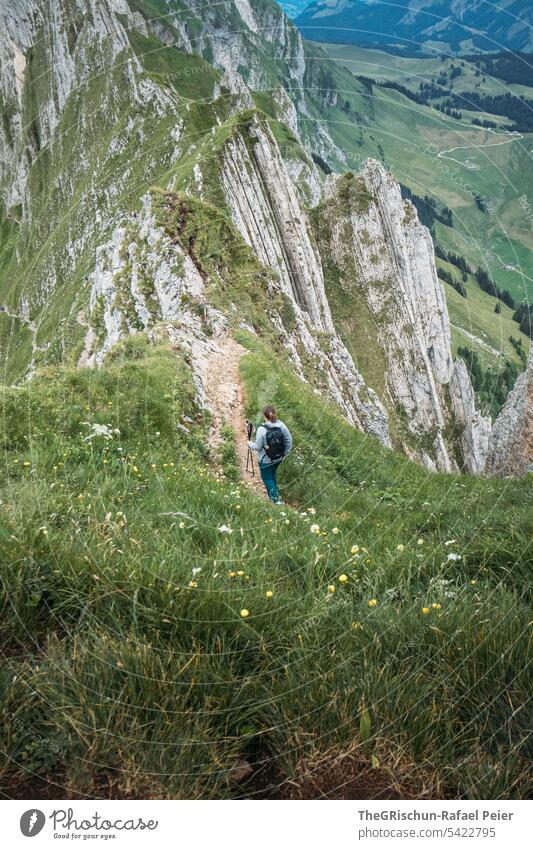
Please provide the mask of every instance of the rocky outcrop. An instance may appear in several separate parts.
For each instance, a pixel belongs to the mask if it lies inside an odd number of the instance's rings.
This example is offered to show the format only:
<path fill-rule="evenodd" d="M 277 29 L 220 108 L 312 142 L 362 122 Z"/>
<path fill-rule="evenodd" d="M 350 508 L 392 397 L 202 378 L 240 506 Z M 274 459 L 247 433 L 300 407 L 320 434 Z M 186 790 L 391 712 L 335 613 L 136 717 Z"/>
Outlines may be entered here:
<path fill-rule="evenodd" d="M 451 352 L 450 326 L 443 287 L 437 276 L 432 241 L 428 229 L 420 224 L 416 210 L 410 202 L 402 199 L 399 185 L 380 163 L 369 160 L 360 174 L 327 178 L 325 200 L 316 219 L 322 253 L 330 252 L 347 297 L 353 298 L 353 309 L 366 313 L 376 345 L 381 351 L 385 363 L 386 403 L 394 417 L 396 440 L 407 454 L 434 469 L 450 471 L 460 466 L 470 470 L 481 470 L 486 452 L 487 422 L 476 412 L 468 374 L 459 367 L 454 384 L 456 392 L 449 396 L 449 386 L 454 370 Z M 456 450 L 457 425 L 462 429 L 460 457 Z"/>
<path fill-rule="evenodd" d="M 477 411 L 472 387 L 464 362 L 452 363 L 449 322 L 442 286 L 436 275 L 432 243 L 426 228 L 421 225 L 411 204 L 402 200 L 398 184 L 378 163 L 369 162 L 361 174 L 328 179 L 324 205 L 317 210 L 319 220 L 327 222 L 327 248 L 346 282 L 373 318 L 376 343 L 385 353 L 386 397 L 380 399 L 366 383 L 337 332 L 325 289 L 323 232 L 319 252 L 310 221 L 266 121 L 255 113 L 249 114 L 224 143 L 218 155 L 218 177 L 233 224 L 263 266 L 276 272 L 265 285 L 281 293 L 291 305 L 291 321 L 273 306 L 268 315 L 299 376 L 319 389 L 312 369 L 326 381 L 322 385 L 350 422 L 390 445 L 387 415 L 381 401 L 386 401 L 395 418 L 394 438 L 407 454 L 432 469 L 451 471 L 459 468 L 481 474 L 487 455 L 491 423 Z M 205 277 L 187 254 L 156 225 L 147 196 L 140 219 L 131 218 L 115 230 L 110 241 L 98 250 L 96 270 L 92 276 L 91 316 L 83 362 L 101 364 L 108 350 L 127 333 L 152 329 L 160 322 L 172 322 L 172 338 L 179 338 L 200 362 L 205 345 L 216 343 L 216 333 L 209 338 L 193 304 L 201 304 L 204 315 L 210 314 L 209 324 L 227 332 L 226 319 L 205 300 Z M 214 185 L 205 186 L 201 159 L 193 167 L 195 193 L 201 196 Z M 213 181 L 213 165 L 204 177 Z"/>
<path fill-rule="evenodd" d="M 487 474 L 520 476 L 533 471 L 533 344 L 530 348 L 527 369 L 518 378 L 493 426 L 486 469 Z"/>
<path fill-rule="evenodd" d="M 492 425 L 490 417 L 482 415 L 476 406 L 475 396 L 471 381 L 464 361 L 459 357 L 455 362 L 452 377 L 450 383 L 450 393 L 454 418 L 454 425 L 449 438 L 459 442 L 460 454 L 463 459 L 465 471 L 475 474 L 484 474 L 489 450 L 489 442 L 491 435 Z"/>
<path fill-rule="evenodd" d="M 188 331 L 192 337 L 204 338 L 213 333 L 214 328 L 222 328 L 226 325 L 223 316 L 206 302 L 204 295 L 204 280 L 189 256 L 157 225 L 153 214 L 150 194 L 143 198 L 142 213 L 126 217 L 113 232 L 110 240 L 97 248 L 95 268 L 90 276 L 91 288 L 88 325 L 84 348 L 80 358 L 80 365 L 101 365 L 110 349 L 126 336 L 141 331 L 151 331 L 159 322 L 177 322 L 184 338 Z"/>
<path fill-rule="evenodd" d="M 0 100 L 4 109 L 0 129 L 0 195 L 7 222 L 18 245 L 0 271 L 1 301 L 18 313 L 25 302 L 35 328 L 33 349 L 37 362 L 27 360 L 27 373 L 47 360 L 52 331 L 61 321 L 75 321 L 75 316 L 87 307 L 86 263 L 96 244 L 106 240 L 125 209 L 133 208 L 146 187 L 162 167 L 170 167 L 183 127 L 177 94 L 145 74 L 127 39 L 131 28 L 140 24 L 125 0 L 73 0 L 67 4 L 51 0 L 20 0 L 0 6 Z"/>
<path fill-rule="evenodd" d="M 274 269 L 279 276 L 283 291 L 306 313 L 313 327 L 318 331 L 332 332 L 333 326 L 325 294 L 321 264 L 315 247 L 311 241 L 307 217 L 300 204 L 293 184 L 287 172 L 275 141 L 258 119 L 254 118 L 248 126 L 248 140 L 239 132 L 225 147 L 221 177 L 226 200 L 235 224 L 262 263 Z"/>
<path fill-rule="evenodd" d="M 225 199 L 235 225 L 262 264 L 273 269 L 278 276 L 281 289 L 293 305 L 297 328 L 292 334 L 286 332 L 287 345 L 298 365 L 297 350 L 301 345 L 308 356 L 318 358 L 328 378 L 330 393 L 350 421 L 378 438 L 385 444 L 390 444 L 386 414 L 377 396 L 365 383 L 348 352 L 335 331 L 326 295 L 321 261 L 311 233 L 310 223 L 272 135 L 264 123 L 254 116 L 243 132 L 236 133 L 224 148 L 220 177 L 224 191 Z M 317 334 L 327 335 L 327 344 L 321 345 Z"/>
<path fill-rule="evenodd" d="M 183 50 L 196 53 L 220 70 L 231 75 L 241 74 L 250 89 L 272 93 L 274 101 L 279 101 L 285 113 L 284 120 L 303 141 L 307 149 L 330 161 L 345 162 L 344 155 L 330 136 L 325 122 L 316 117 L 321 106 L 332 105 L 337 101 L 337 92 L 334 88 L 326 91 L 321 71 L 330 63 L 327 57 L 318 47 L 305 44 L 299 32 L 276 2 L 253 3 L 248 0 L 236 0 L 211 7 L 206 4 L 199 6 L 196 0 L 183 0 L 176 12 L 169 3 L 168 14 L 155 20 L 147 16 L 145 24 L 149 31 L 160 40 L 168 40 Z M 327 79 L 334 81 L 331 73 Z"/>

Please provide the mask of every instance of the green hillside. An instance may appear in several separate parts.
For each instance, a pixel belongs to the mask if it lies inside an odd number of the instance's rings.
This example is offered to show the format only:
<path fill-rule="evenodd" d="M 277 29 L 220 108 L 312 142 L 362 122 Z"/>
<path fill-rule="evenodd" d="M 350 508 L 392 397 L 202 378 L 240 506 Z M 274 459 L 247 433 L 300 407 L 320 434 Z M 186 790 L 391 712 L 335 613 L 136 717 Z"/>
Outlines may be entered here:
<path fill-rule="evenodd" d="M 530 483 L 432 475 L 347 426 L 325 402 L 303 387 L 282 364 L 275 368 L 257 341 L 241 337 L 252 349 L 242 362 L 250 415 L 257 416 L 257 387 L 265 385 L 294 432 L 296 451 L 280 475 L 288 506 L 276 508 L 216 472 L 204 445 L 209 416 L 195 404 L 191 376 L 181 355 L 133 337 L 101 371 L 50 369 L 24 388 L 4 391 L 1 553 L 12 568 L 3 572 L 1 634 L 7 657 L 1 678 L 4 713 L 0 782 L 13 795 L 30 793 L 172 798 L 214 798 L 271 793 L 266 786 L 302 776 L 307 762 L 344 756 L 363 796 L 393 778 L 400 796 L 519 798 L 527 794 L 527 768 L 520 751 L 529 731 L 522 705 L 530 692 L 524 663 L 529 615 L 525 600 L 533 534 Z M 254 765 L 254 779 L 241 785 L 231 781 L 233 766 L 243 758 Z M 189 433 L 175 429 L 186 415 Z M 279 796 L 297 792 L 282 784 Z"/>
<path fill-rule="evenodd" d="M 368 117 L 354 130 L 350 118 L 352 109 L 359 111 L 357 100 L 351 105 L 349 84 L 344 82 L 338 108 L 329 112 L 332 134 L 351 162 L 360 162 L 370 153 L 385 162 L 402 182 L 419 195 L 428 195 L 447 205 L 453 212 L 453 231 L 440 233 L 439 243 L 466 256 L 472 264 L 486 266 L 500 289 L 509 289 L 517 301 L 530 301 L 533 295 L 533 230 L 531 226 L 533 191 L 530 152 L 533 133 L 506 135 L 503 129 L 489 129 L 474 125 L 473 120 L 491 119 L 496 126 L 513 123 L 503 116 L 464 110 L 461 119 L 449 117 L 429 105 L 417 103 L 401 92 L 390 88 L 369 87 L 366 92 Z M 354 75 L 392 82 L 416 94 L 421 83 L 439 80 L 439 74 L 447 74 L 447 83 L 442 88 L 442 101 L 449 85 L 457 91 L 479 91 L 488 96 L 511 92 L 533 98 L 533 87 L 509 84 L 490 76 L 476 76 L 476 68 L 469 61 L 398 57 L 352 45 L 325 45 L 331 59 Z M 461 69 L 462 75 L 450 82 L 451 65 Z M 482 211 L 475 202 L 479 197 L 487 211 Z"/>
<path fill-rule="evenodd" d="M 478 87 L 482 87 L 484 93 L 492 95 L 500 94 L 510 91 L 516 94 L 531 97 L 533 93 L 531 86 L 523 83 L 510 83 L 492 76 L 482 73 L 471 57 L 456 57 L 445 52 L 439 55 L 418 57 L 403 56 L 377 49 L 367 48 L 349 44 L 328 44 L 319 44 L 335 62 L 340 62 L 353 73 L 381 80 L 387 80 L 399 83 L 414 91 L 418 90 L 421 82 L 437 81 L 443 74 L 447 76 L 452 89 L 460 91 L 473 91 Z M 450 74 L 454 68 L 461 68 L 461 74 L 449 81 Z M 528 74 L 527 64 L 524 62 L 523 74 Z"/>

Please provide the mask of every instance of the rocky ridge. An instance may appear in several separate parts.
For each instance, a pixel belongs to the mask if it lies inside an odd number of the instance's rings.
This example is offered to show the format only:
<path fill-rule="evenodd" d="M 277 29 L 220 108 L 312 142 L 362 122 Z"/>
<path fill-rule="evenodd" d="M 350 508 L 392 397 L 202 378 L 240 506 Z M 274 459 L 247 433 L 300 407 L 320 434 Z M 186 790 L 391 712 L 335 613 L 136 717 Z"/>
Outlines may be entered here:
<path fill-rule="evenodd" d="M 398 184 L 377 161 L 369 161 L 360 175 L 325 175 L 309 155 L 328 142 L 312 113 L 317 97 L 336 98 L 333 89 L 312 95 L 313 63 L 306 62 L 302 39 L 275 4 L 226 4 L 222 23 L 211 11 L 171 0 L 166 15 L 148 18 L 133 0 L 75 0 L 67 7 L 54 0 L 18 0 L 2 10 L 0 90 L 8 110 L 0 128 L 0 180 L 10 250 L 2 284 L 4 311 L 32 331 L 26 362 L 28 369 L 66 357 L 79 344 L 79 365 L 100 365 L 113 344 L 131 332 L 165 333 L 190 350 L 201 396 L 201 363 L 219 335 L 239 326 L 253 333 L 267 332 L 290 358 L 300 378 L 331 397 L 349 421 L 435 470 L 505 471 L 505 443 L 522 444 L 516 434 L 530 432 L 517 420 L 508 409 L 489 443 L 490 421 L 479 413 L 464 363 L 452 361 L 449 320 L 442 287 L 436 276 L 431 238 L 410 203 L 402 201 Z M 227 225 L 224 237 L 238 256 L 246 245 L 253 270 L 246 293 L 260 289 L 265 322 L 238 313 L 234 300 L 217 301 L 216 290 L 232 285 L 218 268 L 206 269 L 205 259 L 157 220 L 149 182 L 165 180 L 169 206 L 179 206 L 181 194 L 214 204 Z M 331 296 L 339 285 L 369 319 L 367 339 L 383 374 L 365 374 L 358 347 L 341 338 Z M 143 66 L 142 40 L 157 38 L 162 46 L 176 46 L 181 69 L 172 85 Z M 257 111 L 255 88 L 267 87 L 276 118 Z M 517 387 L 517 404 L 530 385 L 525 377 Z M 485 460 L 492 450 L 504 461 Z M 329 151 L 337 162 L 342 158 L 330 144 Z M 242 57 L 250 58 L 244 79 Z"/>

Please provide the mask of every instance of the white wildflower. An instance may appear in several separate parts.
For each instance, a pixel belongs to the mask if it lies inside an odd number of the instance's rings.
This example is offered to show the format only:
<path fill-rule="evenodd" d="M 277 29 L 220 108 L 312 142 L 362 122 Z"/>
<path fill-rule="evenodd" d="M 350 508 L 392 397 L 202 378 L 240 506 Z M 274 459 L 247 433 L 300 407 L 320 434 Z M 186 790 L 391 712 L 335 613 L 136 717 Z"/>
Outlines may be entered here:
<path fill-rule="evenodd" d="M 94 423 L 92 425 L 88 422 L 83 422 L 83 424 L 91 428 L 90 433 L 83 439 L 86 441 L 90 441 L 96 437 L 101 436 L 108 441 L 112 439 L 114 435 L 118 435 L 120 432 L 118 428 L 113 428 L 109 425 Z"/>

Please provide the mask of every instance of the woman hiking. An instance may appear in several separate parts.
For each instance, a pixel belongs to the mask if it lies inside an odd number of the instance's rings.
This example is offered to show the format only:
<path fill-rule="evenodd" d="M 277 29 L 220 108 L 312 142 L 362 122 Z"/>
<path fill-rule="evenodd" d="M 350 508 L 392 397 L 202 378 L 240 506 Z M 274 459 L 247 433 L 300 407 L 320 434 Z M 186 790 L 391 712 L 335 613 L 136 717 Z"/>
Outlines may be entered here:
<path fill-rule="evenodd" d="M 263 410 L 264 423 L 257 428 L 255 442 L 249 440 L 248 444 L 251 449 L 257 452 L 260 474 L 270 499 L 276 504 L 283 504 L 277 486 L 276 477 L 279 466 L 283 460 L 289 453 L 292 447 L 292 436 L 286 425 L 278 419 L 275 408 L 271 405 L 267 405 Z"/>

